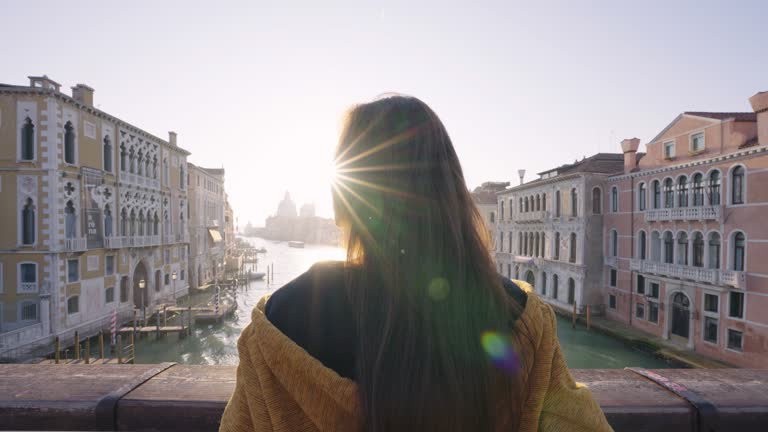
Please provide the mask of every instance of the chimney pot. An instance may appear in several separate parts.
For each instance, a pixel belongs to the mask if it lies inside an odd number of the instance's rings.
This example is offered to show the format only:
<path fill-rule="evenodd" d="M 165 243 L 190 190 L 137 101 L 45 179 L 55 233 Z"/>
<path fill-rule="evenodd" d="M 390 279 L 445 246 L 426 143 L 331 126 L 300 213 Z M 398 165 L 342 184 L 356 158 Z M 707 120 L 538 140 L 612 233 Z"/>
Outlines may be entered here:
<path fill-rule="evenodd" d="M 170 131 L 168 132 L 169 136 L 169 141 L 170 145 L 175 146 L 177 146 L 177 133 L 173 131 Z"/>
<path fill-rule="evenodd" d="M 521 169 L 519 170 L 518 171 L 519 178 L 520 180 L 520 184 L 523 184 L 524 182 L 524 176 L 526 172 L 526 170 L 525 169 Z"/>
<path fill-rule="evenodd" d="M 72 89 L 72 96 L 75 100 L 84 105 L 91 107 L 93 106 L 93 97 L 94 89 L 84 84 L 78 84 L 70 89 Z"/>
<path fill-rule="evenodd" d="M 624 154 L 624 172 L 631 172 L 637 165 L 637 151 L 641 141 L 637 138 L 633 138 L 631 139 L 624 139 L 621 143 L 622 150 Z"/>
<path fill-rule="evenodd" d="M 749 100 L 752 107 L 757 116 L 758 142 L 760 145 L 764 145 L 768 144 L 768 91 L 763 91 L 752 96 Z"/>

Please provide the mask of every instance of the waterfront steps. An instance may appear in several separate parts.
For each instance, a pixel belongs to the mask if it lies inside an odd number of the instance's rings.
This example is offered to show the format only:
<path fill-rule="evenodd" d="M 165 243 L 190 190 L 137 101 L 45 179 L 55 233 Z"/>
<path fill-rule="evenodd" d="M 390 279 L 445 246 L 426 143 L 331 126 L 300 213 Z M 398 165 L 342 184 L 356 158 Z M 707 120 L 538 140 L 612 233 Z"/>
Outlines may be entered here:
<path fill-rule="evenodd" d="M 235 384 L 235 366 L 196 366 L 165 363 L 129 365 L 36 365 L 18 364 L 0 365 L 0 429 L 31 430 L 121 430 L 144 431 L 152 430 L 215 431 L 224 408 Z M 687 401 L 652 381 L 628 370 L 572 370 L 575 379 L 589 386 L 616 431 L 678 432 L 708 430 L 698 425 L 697 410 Z M 717 431 L 768 431 L 768 370 L 724 369 L 666 369 L 653 371 L 685 387 L 716 408 Z"/>

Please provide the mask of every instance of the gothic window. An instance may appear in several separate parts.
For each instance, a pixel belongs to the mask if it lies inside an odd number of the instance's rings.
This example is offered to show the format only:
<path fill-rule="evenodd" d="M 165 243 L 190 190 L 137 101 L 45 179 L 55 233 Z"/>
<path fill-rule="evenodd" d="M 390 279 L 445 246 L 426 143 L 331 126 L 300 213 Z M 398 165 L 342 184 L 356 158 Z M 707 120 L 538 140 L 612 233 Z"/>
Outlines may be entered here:
<path fill-rule="evenodd" d="M 618 254 L 618 234 L 616 230 L 611 230 L 610 235 L 610 247 L 609 252 L 610 256 L 616 257 Z"/>
<path fill-rule="evenodd" d="M 21 130 L 21 160 L 32 160 L 35 158 L 34 125 L 28 116 L 24 121 Z"/>
<path fill-rule="evenodd" d="M 130 236 L 132 237 L 136 235 L 136 217 L 135 210 L 131 210 L 129 223 L 130 225 Z"/>
<path fill-rule="evenodd" d="M 104 237 L 111 237 L 113 234 L 113 223 L 111 211 L 109 204 L 106 204 L 104 211 Z"/>
<path fill-rule="evenodd" d="M 731 204 L 744 204 L 744 169 L 740 166 L 736 166 L 731 173 L 732 200 Z"/>
<path fill-rule="evenodd" d="M 542 193 L 541 197 L 542 205 L 542 211 L 546 211 L 546 193 Z"/>
<path fill-rule="evenodd" d="M 618 212 L 618 189 L 615 185 L 611 190 L 611 211 L 615 213 L 616 212 Z"/>
<path fill-rule="evenodd" d="M 667 178 L 664 183 L 664 200 L 665 208 L 672 208 L 674 204 L 673 183 L 672 179 Z"/>
<path fill-rule="evenodd" d="M 571 188 L 571 216 L 575 217 L 578 216 L 578 207 L 577 192 L 575 188 Z"/>
<path fill-rule="evenodd" d="M 596 187 L 592 189 L 592 210 L 593 214 L 601 214 L 601 192 L 600 188 Z"/>
<path fill-rule="evenodd" d="M 76 210 L 71 200 L 66 203 L 65 208 L 65 234 L 66 238 L 70 239 L 76 237 L 77 229 L 76 230 L 77 225 Z"/>
<path fill-rule="evenodd" d="M 143 151 L 139 151 L 137 155 L 137 174 L 140 175 L 144 175 L 144 156 L 142 152 Z"/>
<path fill-rule="evenodd" d="M 569 262 L 574 263 L 576 262 L 577 250 L 577 237 L 576 233 L 571 233 L 570 238 L 570 253 Z"/>
<path fill-rule="evenodd" d="M 559 260 L 560 248 L 560 233 L 556 231 L 554 239 L 554 256 L 552 257 L 556 260 Z"/>
<path fill-rule="evenodd" d="M 674 261 L 673 255 L 674 247 L 674 241 L 673 236 L 671 232 L 667 231 L 664 235 L 664 262 L 671 265 Z"/>
<path fill-rule="evenodd" d="M 709 236 L 708 242 L 709 256 L 708 268 L 713 269 L 720 269 L 720 258 L 721 248 L 720 235 L 716 232 L 712 232 Z"/>
<path fill-rule="evenodd" d="M 75 137 L 74 128 L 71 122 L 69 120 L 64 127 L 65 132 L 64 135 L 64 159 L 66 163 L 71 164 L 75 164 Z"/>
<path fill-rule="evenodd" d="M 571 305 L 575 303 L 575 281 L 573 278 L 569 278 L 568 281 L 568 297 L 567 302 Z"/>
<path fill-rule="evenodd" d="M 121 172 L 125 172 L 127 169 L 127 154 L 125 146 L 122 143 L 120 146 L 120 168 Z"/>
<path fill-rule="evenodd" d="M 677 263 L 680 265 L 688 265 L 688 235 L 684 232 L 680 232 L 678 235 L 678 252 Z"/>
<path fill-rule="evenodd" d="M 639 238 L 639 258 L 644 261 L 647 257 L 647 239 L 646 232 L 644 231 L 640 231 Z"/>
<path fill-rule="evenodd" d="M 145 235 L 145 219 L 143 210 L 140 210 L 138 216 L 138 235 L 141 236 Z"/>
<path fill-rule="evenodd" d="M 695 232 L 693 236 L 693 266 L 698 267 L 703 267 L 704 263 L 704 241 L 703 234 L 699 232 Z"/>
<path fill-rule="evenodd" d="M 558 189 L 555 193 L 555 217 L 560 217 L 561 215 L 561 205 L 560 192 Z"/>
<path fill-rule="evenodd" d="M 132 147 L 129 151 L 129 172 L 132 174 L 136 172 L 136 156 L 133 148 Z"/>
<path fill-rule="evenodd" d="M 127 211 L 124 207 L 121 212 L 120 221 L 120 235 L 123 236 L 127 236 L 128 234 L 127 218 L 128 220 Z"/>
<path fill-rule="evenodd" d="M 678 207 L 688 207 L 688 184 L 686 176 L 681 176 L 678 180 Z"/>
<path fill-rule="evenodd" d="M 660 183 L 658 180 L 654 180 L 652 184 L 653 192 L 653 209 L 657 209 L 661 207 L 661 190 Z"/>
<path fill-rule="evenodd" d="M 157 214 L 157 212 L 154 213 L 153 228 L 153 235 L 159 235 L 159 218 Z"/>
<path fill-rule="evenodd" d="M 704 195 L 703 178 L 703 174 L 698 173 L 693 176 L 692 182 L 693 196 L 693 206 L 704 206 Z"/>
<path fill-rule="evenodd" d="M 708 192 L 710 205 L 717 206 L 715 205 L 720 205 L 720 171 L 712 171 L 709 176 L 709 190 Z"/>
<path fill-rule="evenodd" d="M 35 221 L 35 207 L 32 199 L 28 198 L 22 210 L 22 243 L 26 245 L 30 245 L 35 243 L 36 232 Z"/>
<path fill-rule="evenodd" d="M 103 142 L 103 169 L 108 172 L 112 172 L 112 147 L 111 142 L 109 136 L 105 136 Z"/>
<path fill-rule="evenodd" d="M 646 208 L 646 187 L 645 183 L 641 183 L 639 186 L 638 194 L 639 206 L 639 210 L 643 212 Z"/>
<path fill-rule="evenodd" d="M 152 178 L 156 179 L 158 178 L 157 171 L 157 158 L 155 157 L 153 157 L 152 166 Z"/>
<path fill-rule="evenodd" d="M 734 236 L 733 261 L 733 271 L 744 271 L 745 267 L 745 235 L 741 232 L 737 232 Z"/>

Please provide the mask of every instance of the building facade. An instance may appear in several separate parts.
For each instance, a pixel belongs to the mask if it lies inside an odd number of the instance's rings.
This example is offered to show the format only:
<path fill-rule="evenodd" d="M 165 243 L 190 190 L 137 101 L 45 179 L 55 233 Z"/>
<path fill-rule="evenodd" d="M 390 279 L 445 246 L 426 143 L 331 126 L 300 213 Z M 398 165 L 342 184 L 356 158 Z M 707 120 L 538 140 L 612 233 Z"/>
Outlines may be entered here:
<path fill-rule="evenodd" d="M 620 172 L 623 166 L 622 154 L 601 154 L 540 173 L 538 179 L 497 193 L 495 255 L 499 272 L 509 278 L 525 280 L 532 285 L 542 298 L 554 306 L 570 309 L 575 305 L 580 310 L 589 305 L 594 313 L 599 313 L 603 305 L 603 297 L 600 287 L 603 263 L 600 251 L 603 227 L 601 195 L 594 195 L 590 192 L 596 187 L 600 188 L 608 174 Z"/>
<path fill-rule="evenodd" d="M 191 286 L 197 288 L 214 282 L 219 277 L 223 275 L 227 243 L 225 228 L 226 195 L 224 187 L 225 173 L 224 169 L 203 168 L 190 163 L 189 189 L 190 193 L 190 244 L 191 258 L 189 262 L 189 270 L 191 278 Z"/>
<path fill-rule="evenodd" d="M 510 184 L 509 182 L 484 182 L 473 190 L 470 194 L 488 230 L 488 236 L 489 240 L 493 241 L 496 230 L 497 208 L 497 199 L 496 194 L 501 191 L 505 190 Z"/>
<path fill-rule="evenodd" d="M 44 76 L 31 78 L 28 86 L 0 85 L 0 212 L 6 224 L 0 235 L 0 354 L 30 350 L 39 345 L 49 345 L 54 337 L 71 338 L 76 330 L 83 336 L 102 330 L 115 312 L 123 318 L 131 317 L 134 309 L 164 302 L 186 293 L 187 227 L 186 219 L 187 193 L 185 181 L 187 151 L 177 146 L 175 133 L 170 132 L 166 141 L 93 107 L 93 89 L 81 83 L 73 87 L 71 96 L 62 93 L 58 83 Z"/>
<path fill-rule="evenodd" d="M 764 367 L 768 362 L 768 267 L 764 259 L 768 254 L 768 227 L 761 222 L 768 209 L 768 174 L 768 93 L 759 93 L 750 99 L 754 112 L 738 113 L 687 112 L 680 115 L 646 145 L 647 154 L 638 158 L 639 139 L 624 140 L 625 169 L 623 173 L 608 178 L 601 191 L 608 206 L 605 213 L 603 283 L 608 317 L 623 322 L 693 351 L 743 367 Z"/>

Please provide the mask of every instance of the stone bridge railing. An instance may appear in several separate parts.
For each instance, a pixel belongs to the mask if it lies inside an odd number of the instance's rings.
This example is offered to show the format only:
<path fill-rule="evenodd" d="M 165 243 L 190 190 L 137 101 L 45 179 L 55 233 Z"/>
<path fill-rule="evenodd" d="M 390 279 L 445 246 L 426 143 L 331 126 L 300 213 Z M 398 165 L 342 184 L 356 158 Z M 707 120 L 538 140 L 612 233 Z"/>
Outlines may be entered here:
<path fill-rule="evenodd" d="M 19 365 L 0 365 L 0 429 L 31 430 L 121 430 L 144 431 L 152 430 L 215 431 L 225 405 L 234 388 L 235 366 L 193 366 L 168 364 L 146 365 Z M 655 371 L 657 381 L 665 382 L 674 389 L 687 391 L 684 398 L 653 380 L 630 370 L 572 370 L 575 379 L 589 386 L 615 431 L 738 431 L 768 431 L 768 370 L 722 369 L 666 369 Z"/>

